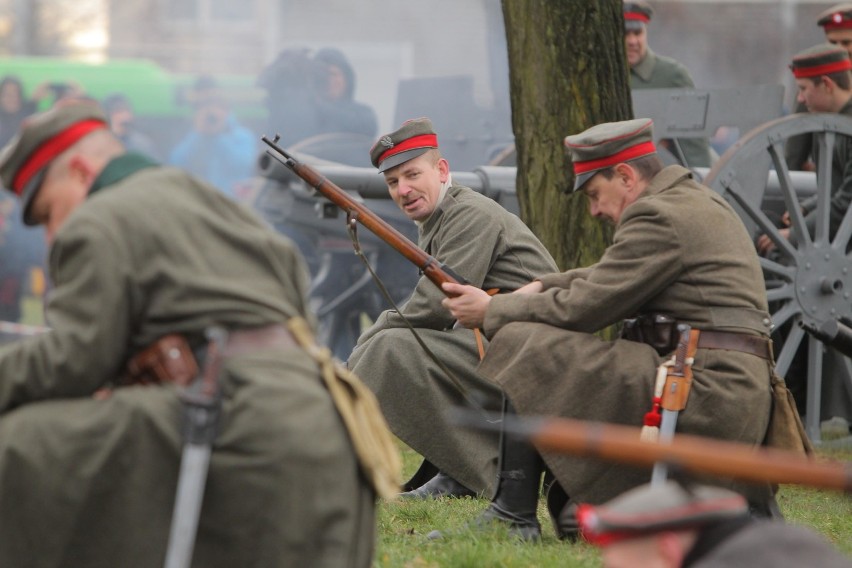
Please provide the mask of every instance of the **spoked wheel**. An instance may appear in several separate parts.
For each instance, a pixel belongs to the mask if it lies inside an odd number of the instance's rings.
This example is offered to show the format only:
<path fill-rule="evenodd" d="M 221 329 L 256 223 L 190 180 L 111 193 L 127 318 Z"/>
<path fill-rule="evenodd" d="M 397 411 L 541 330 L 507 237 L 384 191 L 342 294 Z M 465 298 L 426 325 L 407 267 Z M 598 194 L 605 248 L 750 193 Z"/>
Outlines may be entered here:
<path fill-rule="evenodd" d="M 734 207 L 753 236 L 768 235 L 777 248 L 774 258 L 759 258 L 766 278 L 767 293 L 774 328 L 787 330 L 782 347 L 776 354 L 778 374 L 786 377 L 798 351 L 806 349 L 807 400 L 805 411 L 805 428 L 813 441 L 820 442 L 821 416 L 841 416 L 852 421 L 852 363 L 849 358 L 807 333 L 802 325 L 820 328 L 827 322 L 839 321 L 848 325 L 852 320 L 852 210 L 848 210 L 834 236 L 829 233 L 829 214 L 831 198 L 831 173 L 834 150 L 839 136 L 852 137 L 852 119 L 834 114 L 796 114 L 769 122 L 751 131 L 725 153 L 703 181 L 720 194 Z M 787 139 L 799 135 L 812 135 L 818 155 L 816 179 L 788 169 L 783 155 Z M 777 185 L 784 207 L 791 217 L 791 242 L 782 235 L 764 208 L 772 196 L 768 190 L 771 179 L 773 190 Z M 799 205 L 803 181 L 808 178 L 817 199 L 815 229 L 809 233 Z"/>

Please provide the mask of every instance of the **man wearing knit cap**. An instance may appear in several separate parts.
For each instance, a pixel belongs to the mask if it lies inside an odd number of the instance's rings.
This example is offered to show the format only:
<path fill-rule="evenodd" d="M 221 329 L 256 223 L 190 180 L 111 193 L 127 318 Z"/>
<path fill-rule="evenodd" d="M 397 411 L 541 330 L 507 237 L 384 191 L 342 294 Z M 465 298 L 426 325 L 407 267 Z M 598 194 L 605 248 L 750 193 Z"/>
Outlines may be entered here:
<path fill-rule="evenodd" d="M 444 283 L 445 305 L 463 326 L 481 327 L 492 342 L 478 373 L 501 386 L 518 414 L 554 416 L 639 426 L 646 422 L 655 394 L 657 367 L 670 358 L 683 339 L 675 324 L 686 324 L 699 333 L 692 371 L 692 390 L 677 419 L 677 431 L 760 445 L 769 422 L 771 353 L 767 337 L 770 323 L 762 272 L 751 241 L 738 215 L 717 193 L 693 181 L 690 171 L 678 165 L 663 167 L 656 153 L 649 118 L 600 124 L 564 140 L 574 161 L 574 191 L 586 195 L 592 215 L 615 224 L 613 243 L 595 265 L 543 276 L 513 293 L 491 297 L 472 287 Z M 548 492 L 548 506 L 560 537 L 575 535 L 573 502 L 601 503 L 648 480 L 650 472 L 570 456 L 545 454 L 543 463 L 534 448 L 515 444 L 507 462 L 515 465 L 515 472 L 501 472 L 497 496 L 484 515 L 504 520 L 525 539 L 537 536 L 536 509 L 541 471 L 545 464 L 557 479 Z M 773 501 L 769 487 L 754 487 L 747 493 L 757 513 L 769 515 Z M 635 318 L 625 338 L 607 342 L 594 333 L 625 318 Z M 526 487 L 501 495 L 503 485 L 522 485 Z"/>
<path fill-rule="evenodd" d="M 400 313 L 390 309 L 380 314 L 373 326 L 363 333 L 347 363 L 377 395 L 392 431 L 429 462 L 407 485 L 413 490 L 403 494 L 407 499 L 492 493 L 496 476 L 498 440 L 496 433 L 461 429 L 450 418 L 453 407 L 479 405 L 494 412 L 502 408 L 502 392 L 474 372 L 487 343 L 477 332 L 454 325 L 454 319 L 441 305 L 444 293 L 423 276 Z M 492 200 L 453 182 L 447 160 L 440 154 L 438 137 L 428 117 L 405 122 L 399 129 L 380 138 L 370 150 L 371 162 L 385 178 L 391 197 L 403 212 L 418 225 L 418 246 L 478 289 L 512 292 L 533 278 L 557 269 L 552 257 L 522 221 Z M 424 343 L 455 377 L 454 381 L 424 350 L 406 324 L 407 319 Z"/>
<path fill-rule="evenodd" d="M 0 156 L 0 173 L 4 186 L 21 198 L 25 222 L 45 225 L 49 241 L 52 289 L 46 311 L 50 332 L 2 347 L 0 359 L 0 566 L 160 566 L 165 559 L 183 445 L 179 391 L 202 371 L 215 372 L 221 394 L 221 420 L 210 463 L 192 561 L 196 566 L 371 566 L 374 537 L 375 492 L 394 494 L 393 458 L 383 461 L 374 448 L 362 473 L 353 445 L 358 431 L 347 431 L 324 382 L 336 373 L 321 375 L 310 338 L 306 272 L 294 246 L 213 187 L 175 168 L 159 166 L 143 155 L 128 152 L 108 128 L 105 114 L 93 102 L 67 101 L 28 119 Z M 206 332 L 212 325 L 228 330 L 216 367 L 209 368 Z M 387 431 L 378 427 L 368 435 L 392 444 Z"/>
<path fill-rule="evenodd" d="M 687 88 L 694 88 L 695 84 L 688 71 L 682 64 L 671 58 L 658 55 L 649 48 L 647 27 L 653 16 L 653 9 L 646 1 L 625 1 L 623 5 L 625 48 L 630 69 L 630 89 Z M 701 138 L 682 138 L 675 141 L 666 139 L 665 146 L 679 161 L 688 167 L 710 167 L 711 158 L 708 140 Z"/>
<path fill-rule="evenodd" d="M 631 490 L 601 506 L 580 505 L 578 518 L 584 539 L 601 548 L 605 568 L 677 568 L 681 567 L 772 568 L 787 566 L 818 566 L 828 568 L 846 568 L 852 565 L 852 559 L 846 558 L 822 537 L 804 528 L 783 523 L 753 520 L 748 514 L 747 502 L 740 495 L 721 488 L 706 486 L 685 486 L 672 481 L 656 486 L 645 485 Z"/>

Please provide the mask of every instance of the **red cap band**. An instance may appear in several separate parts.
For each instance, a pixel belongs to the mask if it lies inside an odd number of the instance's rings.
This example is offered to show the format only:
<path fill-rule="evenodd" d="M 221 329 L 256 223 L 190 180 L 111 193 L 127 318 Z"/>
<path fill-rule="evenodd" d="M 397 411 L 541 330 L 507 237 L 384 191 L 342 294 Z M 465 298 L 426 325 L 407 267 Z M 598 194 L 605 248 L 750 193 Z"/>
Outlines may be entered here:
<path fill-rule="evenodd" d="M 656 152 L 656 147 L 652 141 L 646 141 L 621 151 L 613 155 L 594 160 L 578 162 L 574 162 L 574 173 L 577 175 L 587 172 L 601 169 L 636 158 Z"/>
<path fill-rule="evenodd" d="M 847 70 L 852 70 L 852 62 L 848 58 L 841 61 L 834 62 L 811 67 L 793 67 L 792 71 L 795 78 L 806 78 L 826 75 L 836 72 Z"/>
<path fill-rule="evenodd" d="M 847 29 L 852 28 L 852 19 L 846 17 L 843 12 L 834 12 L 824 24 L 822 24 L 825 31 L 840 29 Z"/>
<path fill-rule="evenodd" d="M 382 153 L 377 162 L 381 163 L 386 159 L 392 156 L 411 149 L 426 147 L 438 148 L 437 135 L 435 134 L 421 134 L 423 135 L 414 136 L 394 146 L 383 153 Z"/>
<path fill-rule="evenodd" d="M 852 28 L 852 20 L 846 20 L 839 22 L 830 22 L 824 25 L 823 27 L 825 31 L 829 31 L 841 29 L 848 29 Z"/>
<path fill-rule="evenodd" d="M 89 119 L 75 123 L 48 140 L 32 153 L 15 176 L 12 185 L 13 190 L 19 197 L 29 181 L 48 163 L 88 133 L 101 128 L 106 128 L 106 124 L 101 120 Z"/>
<path fill-rule="evenodd" d="M 646 15 L 642 13 L 638 12 L 624 12 L 624 20 L 634 20 L 641 21 L 647 24 L 650 22 L 650 18 Z"/>

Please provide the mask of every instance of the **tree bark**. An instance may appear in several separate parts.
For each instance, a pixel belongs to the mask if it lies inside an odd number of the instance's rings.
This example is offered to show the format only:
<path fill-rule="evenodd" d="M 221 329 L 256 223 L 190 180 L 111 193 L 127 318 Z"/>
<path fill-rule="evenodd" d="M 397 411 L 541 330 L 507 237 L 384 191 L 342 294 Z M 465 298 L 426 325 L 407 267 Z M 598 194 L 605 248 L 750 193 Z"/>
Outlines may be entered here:
<path fill-rule="evenodd" d="M 562 270 L 591 264 L 597 260 L 611 240 L 612 228 L 590 216 L 585 197 L 563 193 L 573 186 L 573 168 L 563 142 L 565 136 L 578 133 L 598 123 L 632 119 L 632 105 L 629 86 L 629 75 L 623 40 L 622 0 L 502 0 L 508 48 L 513 129 L 515 138 L 518 171 L 516 185 L 522 218 L 543 242 Z"/>

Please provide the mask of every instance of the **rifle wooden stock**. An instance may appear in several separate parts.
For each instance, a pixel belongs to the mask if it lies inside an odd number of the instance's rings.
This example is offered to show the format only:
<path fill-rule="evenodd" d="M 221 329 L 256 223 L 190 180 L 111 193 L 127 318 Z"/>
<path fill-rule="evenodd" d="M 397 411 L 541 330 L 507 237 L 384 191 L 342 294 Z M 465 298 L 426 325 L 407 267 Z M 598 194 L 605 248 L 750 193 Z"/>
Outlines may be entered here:
<path fill-rule="evenodd" d="M 638 466 L 652 467 L 656 462 L 664 462 L 675 468 L 695 474 L 710 475 L 757 483 L 796 484 L 852 492 L 852 464 L 810 459 L 800 454 L 771 448 L 754 448 L 745 444 L 729 442 L 686 434 L 677 434 L 671 443 L 660 443 L 640 441 L 639 428 L 558 418 L 548 418 L 533 421 L 516 429 L 520 433 L 524 433 L 542 451 L 598 458 Z M 514 431 L 513 425 L 507 424 L 507 430 Z"/>
<path fill-rule="evenodd" d="M 429 255 L 397 230 L 353 198 L 338 186 L 323 176 L 310 166 L 298 161 L 277 144 L 278 136 L 273 141 L 263 135 L 262 140 L 274 151 L 268 153 L 285 165 L 309 185 L 393 248 L 418 267 L 421 273 L 440 288 L 444 282 L 467 284 L 464 279 Z"/>

